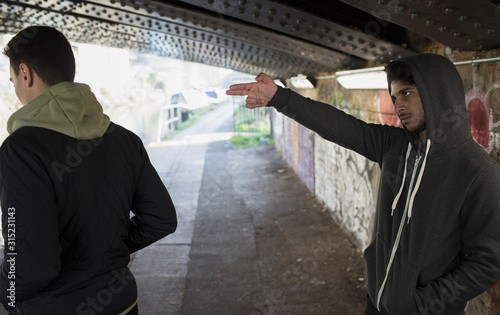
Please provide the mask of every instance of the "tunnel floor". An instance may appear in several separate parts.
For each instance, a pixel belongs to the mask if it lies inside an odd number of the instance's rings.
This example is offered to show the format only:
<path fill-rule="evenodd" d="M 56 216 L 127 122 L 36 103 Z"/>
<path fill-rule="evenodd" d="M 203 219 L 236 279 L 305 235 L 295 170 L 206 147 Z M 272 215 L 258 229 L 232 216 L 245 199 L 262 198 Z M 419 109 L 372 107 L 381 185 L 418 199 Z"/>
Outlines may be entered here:
<path fill-rule="evenodd" d="M 223 106 L 205 117 L 193 127 L 174 138 L 171 144 L 163 144 L 149 149 L 151 159 L 171 194 L 179 215 L 179 228 L 176 233 L 136 254 L 131 265 L 138 282 L 140 314 L 250 314 L 363 314 L 366 297 L 363 278 L 364 264 L 359 251 L 350 241 L 347 235 L 336 225 L 326 209 L 300 180 L 271 144 L 245 149 L 237 148 L 227 140 L 232 132 L 231 107 Z"/>

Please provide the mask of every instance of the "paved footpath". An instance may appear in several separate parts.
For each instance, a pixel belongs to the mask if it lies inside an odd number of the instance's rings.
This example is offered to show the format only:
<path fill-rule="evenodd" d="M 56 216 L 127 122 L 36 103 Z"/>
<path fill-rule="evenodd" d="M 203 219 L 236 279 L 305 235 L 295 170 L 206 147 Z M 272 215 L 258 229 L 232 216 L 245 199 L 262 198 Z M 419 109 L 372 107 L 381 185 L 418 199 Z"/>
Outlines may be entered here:
<path fill-rule="evenodd" d="M 231 137 L 232 109 L 230 103 L 203 117 L 199 122 L 170 141 L 148 149 L 152 161 L 168 188 L 178 212 L 179 227 L 176 233 L 141 251 L 135 256 L 131 265 L 138 282 L 140 314 L 226 315 L 315 314 L 363 314 L 366 297 L 363 280 L 364 266 L 361 255 L 342 230 L 338 228 L 322 205 L 287 165 L 270 144 L 248 149 L 237 148 L 227 141 Z"/>
<path fill-rule="evenodd" d="M 226 104 L 207 114 L 195 124 L 177 135 L 170 141 L 149 146 L 148 151 L 151 161 L 168 189 L 176 208 L 179 222 L 177 231 L 173 234 L 154 244 L 140 251 L 132 257 L 131 268 L 138 282 L 140 313 L 145 315 L 178 314 L 182 304 L 188 268 L 189 254 L 191 248 L 203 172 L 205 165 L 205 153 L 209 144 L 214 141 L 226 141 L 232 136 L 231 132 L 216 132 L 224 122 L 232 119 L 232 104 Z"/>

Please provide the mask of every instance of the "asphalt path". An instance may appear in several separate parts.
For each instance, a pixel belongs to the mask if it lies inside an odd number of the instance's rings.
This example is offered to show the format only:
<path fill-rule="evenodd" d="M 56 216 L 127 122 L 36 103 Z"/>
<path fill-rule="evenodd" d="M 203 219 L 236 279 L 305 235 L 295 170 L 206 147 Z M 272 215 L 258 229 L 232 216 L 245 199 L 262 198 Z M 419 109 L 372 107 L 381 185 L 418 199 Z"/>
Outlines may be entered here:
<path fill-rule="evenodd" d="M 225 315 L 242 314 L 254 315 L 283 314 L 363 314 L 366 297 L 363 275 L 364 266 L 359 250 L 350 242 L 348 237 L 334 222 L 324 207 L 300 180 L 271 144 L 241 150 L 228 141 L 232 133 L 232 104 L 227 104 L 206 115 L 190 128 L 175 137 L 172 141 L 152 146 L 148 150 L 152 161 L 171 194 L 179 216 L 179 230 L 174 234 L 138 253 L 132 264 L 132 270 L 137 278 L 139 290 L 139 308 L 141 314 Z"/>

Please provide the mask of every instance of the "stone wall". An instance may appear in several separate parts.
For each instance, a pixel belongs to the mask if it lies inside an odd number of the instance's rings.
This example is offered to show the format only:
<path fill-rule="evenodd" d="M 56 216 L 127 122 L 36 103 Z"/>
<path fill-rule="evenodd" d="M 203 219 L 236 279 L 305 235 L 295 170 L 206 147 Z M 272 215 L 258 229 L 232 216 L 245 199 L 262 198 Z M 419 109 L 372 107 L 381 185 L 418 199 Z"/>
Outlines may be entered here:
<path fill-rule="evenodd" d="M 353 152 L 325 140 L 313 132 L 280 114 L 275 111 L 273 115 L 273 133 L 276 145 L 291 166 L 295 169 L 299 176 L 324 204 L 336 222 L 340 224 L 351 235 L 354 242 L 358 244 L 360 250 L 364 249 L 370 242 L 380 171 L 378 165 Z M 492 158 L 500 163 L 500 62 L 490 62 L 474 65 L 456 65 L 463 80 L 467 109 L 471 122 L 471 130 L 474 138 Z M 393 111 L 393 106 L 387 90 L 346 90 L 334 78 L 319 80 L 316 88 L 311 90 L 297 90 L 300 94 L 332 105 L 368 122 L 400 126 L 399 120 Z M 466 314 L 500 314 L 500 284 L 469 303 Z M 443 55 L 453 61 L 471 60 L 475 58 L 484 58 L 500 56 L 499 51 L 480 52 L 457 52 L 437 44 L 426 50 Z"/>

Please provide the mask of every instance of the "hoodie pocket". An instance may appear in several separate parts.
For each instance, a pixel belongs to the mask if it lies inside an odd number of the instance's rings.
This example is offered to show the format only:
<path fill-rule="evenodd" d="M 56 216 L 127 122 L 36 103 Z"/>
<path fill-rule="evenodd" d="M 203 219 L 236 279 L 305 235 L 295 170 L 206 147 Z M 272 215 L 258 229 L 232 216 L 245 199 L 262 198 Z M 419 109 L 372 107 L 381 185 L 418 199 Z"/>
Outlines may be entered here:
<path fill-rule="evenodd" d="M 381 309 L 385 310 L 390 314 L 417 314 L 416 300 L 415 297 L 416 293 L 417 281 L 420 269 L 396 253 L 387 281 L 384 291 L 381 298 Z"/>
<path fill-rule="evenodd" d="M 400 256 L 398 251 L 395 255 L 382 295 L 380 303 L 380 310 L 390 314 L 406 314 L 410 315 L 417 312 L 415 297 L 419 268 L 414 265 Z M 379 291 L 385 277 L 392 249 L 381 237 L 377 234 L 374 240 L 365 250 L 363 254 L 366 266 L 365 272 L 366 286 L 369 295 L 375 305 L 378 297 Z"/>
<path fill-rule="evenodd" d="M 368 294 L 375 306 L 376 303 L 378 287 L 380 286 L 381 281 L 377 281 L 377 258 L 376 251 L 378 240 L 378 235 L 376 235 L 375 238 L 369 246 L 364 250 L 363 257 L 365 261 L 365 282 Z"/>

